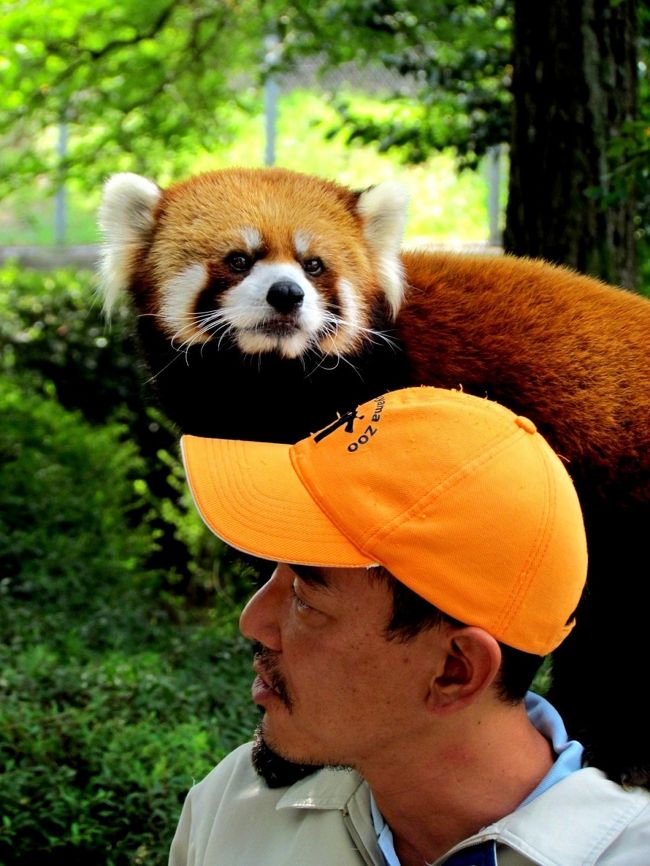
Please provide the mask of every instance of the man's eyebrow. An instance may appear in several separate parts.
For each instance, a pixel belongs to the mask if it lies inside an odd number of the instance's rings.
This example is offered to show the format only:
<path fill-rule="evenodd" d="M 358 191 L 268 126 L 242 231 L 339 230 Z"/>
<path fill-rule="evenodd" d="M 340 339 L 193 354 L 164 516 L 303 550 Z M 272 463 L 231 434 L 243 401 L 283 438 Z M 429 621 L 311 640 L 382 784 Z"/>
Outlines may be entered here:
<path fill-rule="evenodd" d="M 303 582 L 310 586 L 315 586 L 327 588 L 329 585 L 327 579 L 322 570 L 317 567 L 300 564 L 288 563 L 289 566 Z"/>

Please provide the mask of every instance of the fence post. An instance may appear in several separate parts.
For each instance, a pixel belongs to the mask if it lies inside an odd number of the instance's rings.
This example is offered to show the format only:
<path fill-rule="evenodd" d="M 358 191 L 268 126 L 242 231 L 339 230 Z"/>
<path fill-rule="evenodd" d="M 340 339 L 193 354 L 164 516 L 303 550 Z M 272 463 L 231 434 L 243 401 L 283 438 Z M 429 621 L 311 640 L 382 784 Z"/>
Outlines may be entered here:
<path fill-rule="evenodd" d="M 500 197 L 501 167 L 502 145 L 496 145 L 487 149 L 488 213 L 489 234 L 488 243 L 492 246 L 502 246 L 502 236 L 500 224 Z"/>
<path fill-rule="evenodd" d="M 57 186 L 55 194 L 54 237 L 55 246 L 65 246 L 67 229 L 67 207 L 65 183 L 66 177 L 65 161 L 67 154 L 68 131 L 66 122 L 62 120 L 58 125 L 57 155 L 58 159 L 57 178 Z"/>
<path fill-rule="evenodd" d="M 275 162 L 275 152 L 279 87 L 273 71 L 278 63 L 280 44 L 276 34 L 266 36 L 265 45 L 264 65 L 266 72 L 264 83 L 265 146 L 264 159 L 265 166 L 273 166 Z"/>

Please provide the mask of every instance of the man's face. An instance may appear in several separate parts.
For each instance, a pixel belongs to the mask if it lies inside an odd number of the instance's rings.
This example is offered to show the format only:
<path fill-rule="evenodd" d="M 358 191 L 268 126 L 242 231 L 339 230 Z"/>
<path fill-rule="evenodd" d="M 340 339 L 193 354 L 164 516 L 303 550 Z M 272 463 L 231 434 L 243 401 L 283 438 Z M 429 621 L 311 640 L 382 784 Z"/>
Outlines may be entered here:
<path fill-rule="evenodd" d="M 406 642 L 387 639 L 386 630 L 392 611 L 392 595 L 385 583 L 370 579 L 365 569 L 310 569 L 282 564 L 246 606 L 239 622 L 242 634 L 258 643 L 254 665 L 257 675 L 253 685 L 253 700 L 265 710 L 261 733 L 268 745 L 288 760 L 305 763 L 354 766 L 360 769 L 385 749 L 399 749 L 405 738 L 414 737 L 430 721 L 424 711 L 436 651 L 430 630 Z"/>

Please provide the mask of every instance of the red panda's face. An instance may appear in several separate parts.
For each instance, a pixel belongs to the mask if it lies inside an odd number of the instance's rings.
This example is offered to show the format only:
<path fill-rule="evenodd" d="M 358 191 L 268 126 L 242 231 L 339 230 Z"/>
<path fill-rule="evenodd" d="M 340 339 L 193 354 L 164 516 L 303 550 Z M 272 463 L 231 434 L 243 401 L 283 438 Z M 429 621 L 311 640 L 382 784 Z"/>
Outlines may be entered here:
<path fill-rule="evenodd" d="M 199 176 L 162 192 L 150 182 L 132 175 L 118 175 L 108 184 L 101 217 L 108 242 L 104 265 L 108 304 L 119 287 L 110 286 L 117 280 L 128 285 L 142 310 L 155 316 L 161 330 L 178 349 L 212 341 L 230 340 L 245 354 L 275 352 L 290 359 L 314 352 L 327 355 L 351 354 L 369 332 L 372 308 L 383 291 L 391 308 L 397 307 L 396 296 L 401 290 L 401 268 L 398 251 L 402 228 L 394 221 L 394 238 L 385 238 L 387 196 L 393 211 L 397 209 L 393 187 L 388 196 L 378 187 L 359 195 L 329 182 L 283 170 L 229 170 Z M 129 217 L 133 228 L 127 245 L 119 235 Z M 383 208 L 380 220 L 368 203 L 377 207 L 372 194 Z M 378 245 L 378 221 L 384 234 Z"/>

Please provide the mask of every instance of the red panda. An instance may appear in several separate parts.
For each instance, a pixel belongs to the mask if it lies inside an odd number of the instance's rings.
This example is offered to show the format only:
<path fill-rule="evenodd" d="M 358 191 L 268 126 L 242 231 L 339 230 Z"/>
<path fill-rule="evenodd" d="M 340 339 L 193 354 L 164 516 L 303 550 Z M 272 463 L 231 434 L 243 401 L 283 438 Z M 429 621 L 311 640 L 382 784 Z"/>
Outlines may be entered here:
<path fill-rule="evenodd" d="M 200 175 L 163 191 L 139 175 L 117 174 L 106 184 L 100 215 L 105 244 L 102 268 L 105 305 L 109 311 L 119 293 L 127 290 L 137 312 L 140 337 L 163 406 L 182 431 L 208 436 L 291 442 L 322 428 L 335 415 L 387 390 L 417 384 L 456 388 L 495 400 L 532 419 L 566 463 L 576 485 L 585 515 L 590 557 L 588 587 L 571 637 L 553 656 L 553 697 L 571 732 L 585 742 L 590 761 L 618 781 L 650 785 L 650 745 L 644 711 L 645 672 L 650 661 L 644 585 L 648 570 L 644 535 L 650 527 L 650 301 L 544 262 L 501 256 L 476 256 L 400 251 L 407 197 L 391 182 L 357 193 L 335 183 L 281 169 L 233 169 Z"/>

